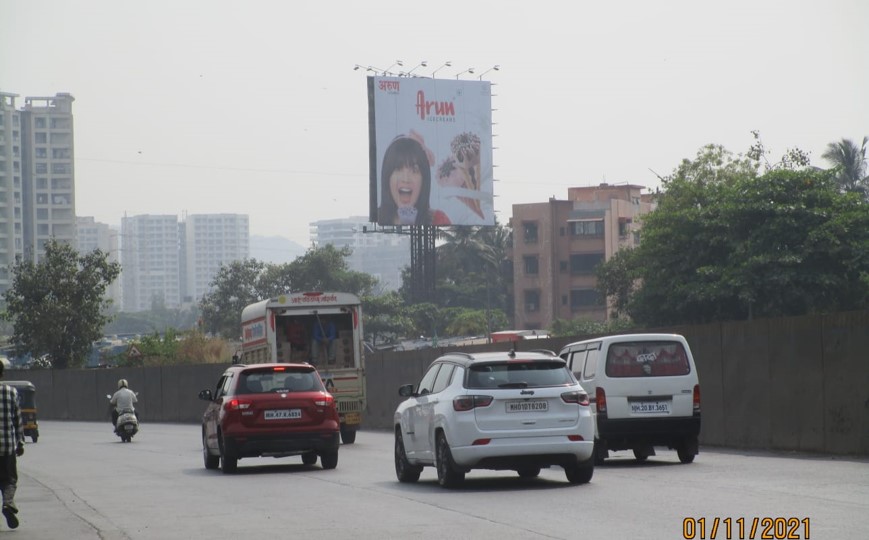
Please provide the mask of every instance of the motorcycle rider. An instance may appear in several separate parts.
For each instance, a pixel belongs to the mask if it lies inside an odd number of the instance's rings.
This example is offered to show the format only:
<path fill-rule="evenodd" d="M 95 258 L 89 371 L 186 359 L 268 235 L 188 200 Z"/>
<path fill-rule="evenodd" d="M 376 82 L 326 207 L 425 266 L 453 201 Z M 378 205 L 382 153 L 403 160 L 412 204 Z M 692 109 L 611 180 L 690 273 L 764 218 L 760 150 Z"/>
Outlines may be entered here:
<path fill-rule="evenodd" d="M 136 393 L 129 389 L 128 381 L 125 379 L 118 380 L 118 390 L 114 393 L 110 399 L 110 404 L 114 406 L 112 410 L 112 420 L 113 428 L 116 427 L 118 418 L 121 411 L 127 410 L 131 411 L 138 417 L 133 404 L 137 402 Z"/>

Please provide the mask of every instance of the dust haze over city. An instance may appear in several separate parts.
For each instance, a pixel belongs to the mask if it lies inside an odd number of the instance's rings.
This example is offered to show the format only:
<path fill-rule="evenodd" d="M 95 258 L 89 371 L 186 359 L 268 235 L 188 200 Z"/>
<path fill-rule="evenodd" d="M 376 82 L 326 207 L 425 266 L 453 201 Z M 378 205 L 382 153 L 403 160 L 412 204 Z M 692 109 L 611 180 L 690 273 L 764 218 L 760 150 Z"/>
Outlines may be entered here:
<path fill-rule="evenodd" d="M 565 197 L 568 187 L 628 183 L 654 188 L 682 161 L 710 142 L 736 153 L 746 152 L 756 129 L 774 157 L 795 146 L 810 153 L 813 165 L 826 166 L 820 156 L 828 143 L 845 138 L 859 141 L 867 132 L 869 3 L 859 0 L 821 2 L 757 0 L 578 3 L 552 2 L 461 2 L 447 0 L 432 4 L 377 0 L 363 3 L 232 2 L 205 0 L 139 2 L 34 0 L 6 0 L 0 22 L 0 91 L 26 96 L 51 96 L 64 91 L 74 96 L 76 213 L 117 227 L 123 215 L 156 214 L 236 213 L 249 215 L 251 235 L 285 237 L 307 247 L 310 222 L 368 214 L 369 162 L 366 75 L 412 71 L 418 76 L 492 81 L 495 210 L 499 223 L 508 222 L 512 205 Z"/>

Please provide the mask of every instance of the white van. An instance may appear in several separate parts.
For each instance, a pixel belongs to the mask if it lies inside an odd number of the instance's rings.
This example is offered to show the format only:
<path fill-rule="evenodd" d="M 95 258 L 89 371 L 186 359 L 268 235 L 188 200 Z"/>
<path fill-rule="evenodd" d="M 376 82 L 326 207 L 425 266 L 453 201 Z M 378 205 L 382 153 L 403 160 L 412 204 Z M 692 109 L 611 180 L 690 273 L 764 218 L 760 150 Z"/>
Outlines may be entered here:
<path fill-rule="evenodd" d="M 608 457 L 608 451 L 632 450 L 636 459 L 642 461 L 655 454 L 654 446 L 663 446 L 676 450 L 681 463 L 691 463 L 698 452 L 698 438 L 700 430 L 700 387 L 695 363 L 688 344 L 683 335 L 654 333 L 609 336 L 572 343 L 564 347 L 559 354 L 566 361 L 585 391 L 591 396 L 592 407 L 596 417 L 595 456 L 598 464 Z"/>

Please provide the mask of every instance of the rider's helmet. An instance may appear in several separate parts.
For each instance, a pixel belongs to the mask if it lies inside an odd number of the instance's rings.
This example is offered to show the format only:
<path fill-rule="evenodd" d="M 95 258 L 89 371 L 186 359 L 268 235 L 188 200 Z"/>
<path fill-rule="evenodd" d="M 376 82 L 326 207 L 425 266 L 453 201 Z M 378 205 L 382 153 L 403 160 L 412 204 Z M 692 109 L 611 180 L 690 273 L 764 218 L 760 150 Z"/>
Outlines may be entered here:
<path fill-rule="evenodd" d="M 125 388 L 129 387 L 128 386 L 128 383 L 126 379 L 120 379 L 118 382 L 118 389 Z"/>

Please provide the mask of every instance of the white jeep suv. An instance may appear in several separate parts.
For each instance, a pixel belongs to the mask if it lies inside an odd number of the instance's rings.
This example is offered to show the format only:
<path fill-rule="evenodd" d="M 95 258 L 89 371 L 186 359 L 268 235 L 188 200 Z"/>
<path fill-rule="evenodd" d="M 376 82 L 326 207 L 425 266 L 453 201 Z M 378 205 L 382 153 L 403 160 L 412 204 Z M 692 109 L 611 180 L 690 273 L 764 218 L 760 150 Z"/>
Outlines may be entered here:
<path fill-rule="evenodd" d="M 406 398 L 397 408 L 394 417 L 396 475 L 401 482 L 416 482 L 425 466 L 435 466 L 439 484 L 447 488 L 459 485 L 471 469 L 514 470 L 522 477 L 536 477 L 543 467 L 562 466 L 570 484 L 589 483 L 594 471 L 594 421 L 589 404 L 589 398 L 563 360 L 550 351 L 510 351 L 474 354 L 451 352 L 433 362 L 418 385 L 407 384 L 399 387 L 399 394 Z"/>

